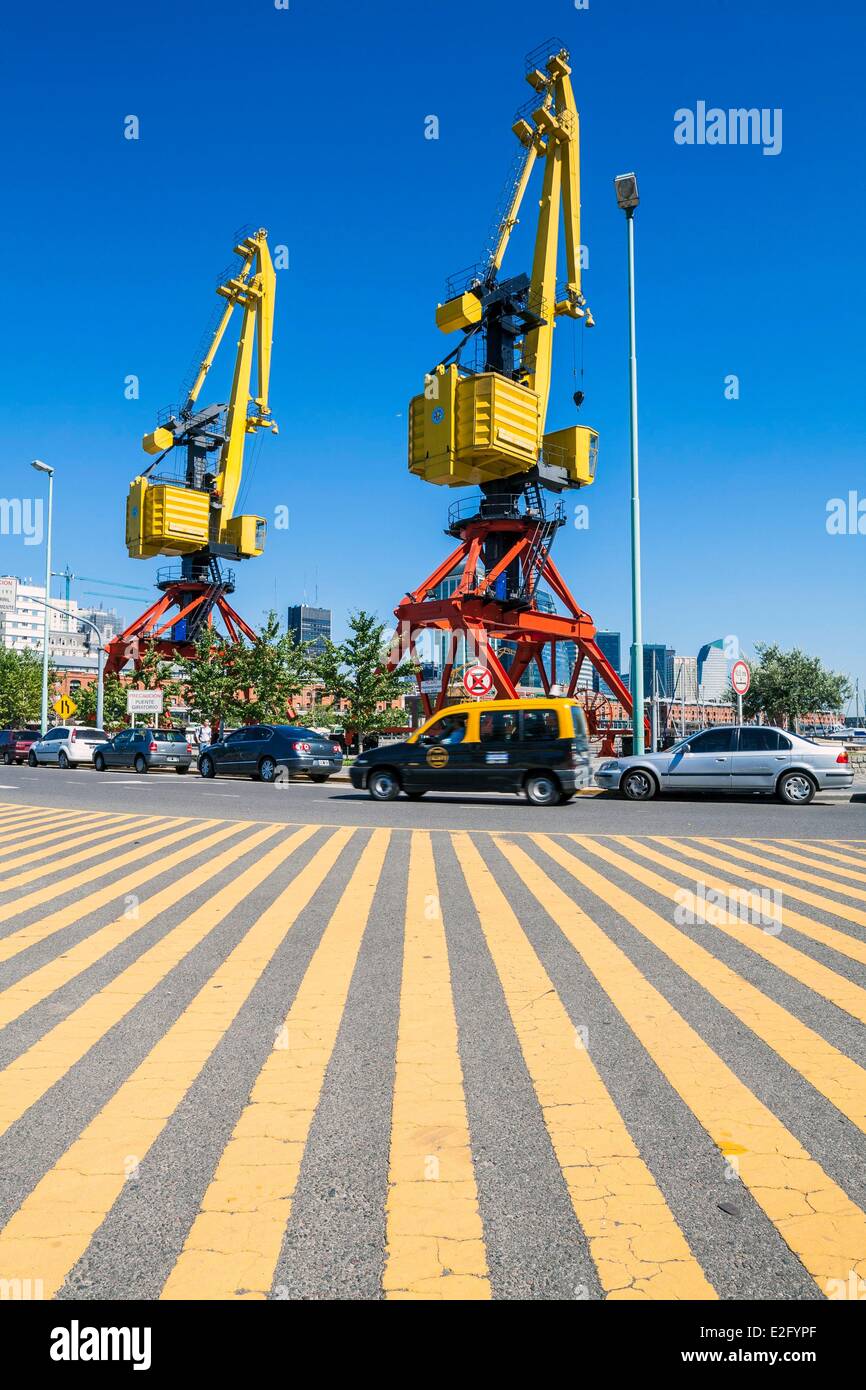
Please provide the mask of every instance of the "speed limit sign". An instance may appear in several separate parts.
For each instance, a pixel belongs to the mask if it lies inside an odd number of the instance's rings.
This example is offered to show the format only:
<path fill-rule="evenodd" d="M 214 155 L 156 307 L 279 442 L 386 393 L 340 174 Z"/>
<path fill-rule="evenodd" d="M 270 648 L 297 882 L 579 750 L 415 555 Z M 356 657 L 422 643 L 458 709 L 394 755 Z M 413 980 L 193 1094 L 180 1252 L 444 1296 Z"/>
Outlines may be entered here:
<path fill-rule="evenodd" d="M 749 691 L 751 680 L 750 669 L 744 660 L 739 660 L 734 663 L 731 672 L 731 680 L 732 686 L 736 694 L 741 696 Z"/>
<path fill-rule="evenodd" d="M 483 698 L 489 695 L 493 688 L 493 677 L 487 668 L 479 664 L 474 664 L 465 670 L 462 681 L 464 689 L 469 696 L 477 698 Z"/>

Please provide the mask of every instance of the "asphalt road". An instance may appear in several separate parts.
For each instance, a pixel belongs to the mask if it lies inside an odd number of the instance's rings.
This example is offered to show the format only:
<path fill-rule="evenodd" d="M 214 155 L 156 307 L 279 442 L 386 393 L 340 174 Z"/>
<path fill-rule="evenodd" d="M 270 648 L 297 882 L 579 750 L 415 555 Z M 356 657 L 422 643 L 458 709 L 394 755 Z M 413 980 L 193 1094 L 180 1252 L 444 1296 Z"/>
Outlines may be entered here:
<path fill-rule="evenodd" d="M 0 1280 L 32 1280 L 44 1298 L 183 1298 L 818 1299 L 866 1268 L 866 802 L 826 796 L 803 810 L 745 801 L 662 801 L 643 806 L 597 796 L 541 811 L 513 799 L 438 797 L 381 806 L 343 784 L 283 788 L 176 777 L 0 768 Z"/>
<path fill-rule="evenodd" d="M 579 831 L 583 833 L 694 834 L 861 838 L 866 835 L 866 778 L 848 792 L 820 793 L 809 807 L 793 808 L 764 797 L 663 796 L 647 804 L 628 802 L 607 792 L 582 795 L 566 807 L 532 808 L 519 796 L 427 794 L 421 802 L 409 802 L 404 796 L 391 803 L 377 803 L 342 778 L 318 786 L 302 779 L 268 786 L 248 779 L 221 779 L 205 782 L 194 771 L 183 777 L 168 771 L 143 775 L 114 771 L 98 774 L 90 767 L 73 770 L 0 766 L 0 801 L 23 795 L 26 804 L 50 805 L 63 809 L 132 809 L 187 816 L 222 816 L 291 822 L 307 820 L 330 824 L 400 828 Z"/>

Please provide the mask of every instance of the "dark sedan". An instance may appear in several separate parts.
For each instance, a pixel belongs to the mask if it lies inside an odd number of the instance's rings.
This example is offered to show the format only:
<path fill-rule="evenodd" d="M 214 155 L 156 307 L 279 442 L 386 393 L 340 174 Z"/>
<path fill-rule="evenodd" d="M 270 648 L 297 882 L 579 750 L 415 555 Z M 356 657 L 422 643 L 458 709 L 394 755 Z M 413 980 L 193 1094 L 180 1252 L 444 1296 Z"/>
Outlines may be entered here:
<path fill-rule="evenodd" d="M 236 776 L 257 778 L 268 783 L 289 779 L 299 773 L 306 774 L 313 782 L 323 782 L 342 768 L 342 752 L 338 744 L 305 727 L 277 725 L 254 725 L 235 730 L 222 739 L 202 749 L 199 756 L 199 770 L 204 779 L 219 776 Z"/>

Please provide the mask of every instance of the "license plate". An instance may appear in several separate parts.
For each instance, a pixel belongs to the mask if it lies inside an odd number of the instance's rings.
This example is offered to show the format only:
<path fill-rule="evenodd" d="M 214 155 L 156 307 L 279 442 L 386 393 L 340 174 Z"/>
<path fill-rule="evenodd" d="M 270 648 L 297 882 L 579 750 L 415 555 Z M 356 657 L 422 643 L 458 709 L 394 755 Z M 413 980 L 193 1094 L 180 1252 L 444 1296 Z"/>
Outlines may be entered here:
<path fill-rule="evenodd" d="M 165 761 L 172 763 L 176 763 L 181 760 L 177 757 L 171 756 L 167 756 Z"/>
<path fill-rule="evenodd" d="M 315 765 L 322 767 L 330 767 L 330 760 L 326 759 L 315 759 Z"/>

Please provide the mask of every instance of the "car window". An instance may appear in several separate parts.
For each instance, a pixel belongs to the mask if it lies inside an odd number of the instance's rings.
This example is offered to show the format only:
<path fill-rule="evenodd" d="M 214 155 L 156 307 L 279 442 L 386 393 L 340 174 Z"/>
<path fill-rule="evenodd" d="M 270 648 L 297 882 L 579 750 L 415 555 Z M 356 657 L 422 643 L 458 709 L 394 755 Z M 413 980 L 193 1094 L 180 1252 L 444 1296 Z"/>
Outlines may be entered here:
<path fill-rule="evenodd" d="M 120 748 L 129 744 L 133 736 L 131 731 L 124 731 L 115 736 L 113 741 L 116 748 Z"/>
<path fill-rule="evenodd" d="M 239 729 L 228 735 L 224 741 L 228 744 L 237 744 L 244 740 L 247 732 L 246 729 Z"/>
<path fill-rule="evenodd" d="M 739 752 L 753 752 L 776 751 L 782 746 L 780 736 L 776 730 L 759 726 L 757 727 L 741 728 L 739 732 Z"/>
<path fill-rule="evenodd" d="M 155 733 L 156 741 L 161 742 L 186 744 L 187 740 L 185 734 L 179 731 L 173 730 L 160 730 Z"/>
<path fill-rule="evenodd" d="M 689 753 L 726 753 L 732 751 L 734 730 L 730 728 L 720 728 L 702 733 L 689 742 Z"/>
<path fill-rule="evenodd" d="M 506 741 L 518 738 L 519 716 L 518 711 L 485 711 L 480 714 L 479 735 L 481 743 L 496 741 Z"/>
<path fill-rule="evenodd" d="M 579 750 L 584 751 L 588 746 L 588 730 L 586 718 L 583 710 L 576 706 L 571 706 L 571 713 L 575 740 L 577 743 Z"/>
<path fill-rule="evenodd" d="M 559 735 L 558 715 L 555 709 L 540 709 L 536 710 L 524 710 L 522 715 L 523 723 L 522 735 L 524 740 L 557 739 Z"/>
<path fill-rule="evenodd" d="M 455 744 L 461 742 L 465 735 L 467 722 L 467 716 L 463 714 L 446 714 L 432 726 L 423 736 L 424 744 L 439 743 Z"/>

